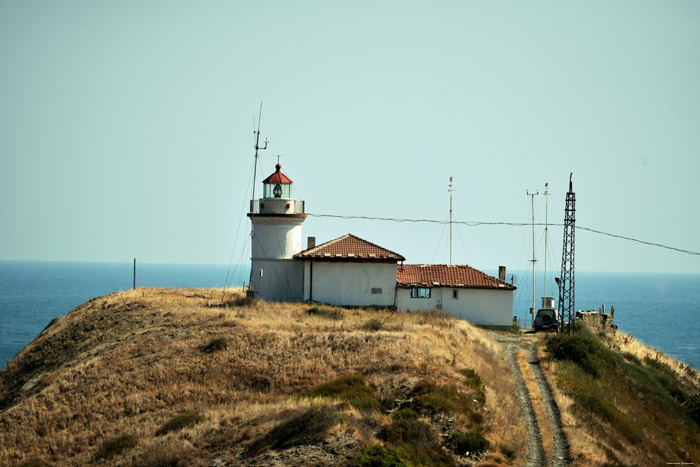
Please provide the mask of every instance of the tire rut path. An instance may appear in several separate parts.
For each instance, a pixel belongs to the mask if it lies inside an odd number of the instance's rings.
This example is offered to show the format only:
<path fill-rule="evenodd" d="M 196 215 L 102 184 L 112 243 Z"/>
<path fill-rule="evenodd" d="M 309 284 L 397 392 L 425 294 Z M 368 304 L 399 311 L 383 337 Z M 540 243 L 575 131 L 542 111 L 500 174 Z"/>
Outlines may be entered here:
<path fill-rule="evenodd" d="M 525 466 L 530 467 L 537 467 L 550 464 L 554 467 L 568 466 L 570 462 L 570 455 L 568 442 L 562 428 L 560 412 L 553 398 L 551 389 L 540 367 L 535 343 L 522 341 L 516 336 L 500 335 L 495 338 L 504 348 L 507 360 L 513 373 L 519 398 L 528 432 L 528 447 L 529 451 Z M 553 437 L 554 446 L 552 459 L 546 459 L 536 415 L 535 414 L 530 393 L 524 381 L 522 373 L 517 361 L 516 352 L 518 348 L 523 350 L 530 366 L 541 395 Z"/>
<path fill-rule="evenodd" d="M 552 433 L 554 444 L 553 458 L 550 464 L 555 467 L 568 466 L 570 462 L 570 454 L 568 442 L 563 430 L 560 412 L 552 394 L 551 388 L 543 373 L 539 363 L 536 346 L 534 343 L 522 343 L 526 358 L 531 367 L 535 379 L 542 397 Z"/>

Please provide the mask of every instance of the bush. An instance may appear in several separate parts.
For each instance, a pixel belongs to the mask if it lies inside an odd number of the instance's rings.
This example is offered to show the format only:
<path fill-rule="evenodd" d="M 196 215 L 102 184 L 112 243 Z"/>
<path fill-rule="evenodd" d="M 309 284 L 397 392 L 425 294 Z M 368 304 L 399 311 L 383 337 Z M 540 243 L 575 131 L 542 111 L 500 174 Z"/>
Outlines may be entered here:
<path fill-rule="evenodd" d="M 700 393 L 696 393 L 690 397 L 687 403 L 687 408 L 688 412 L 693 419 L 700 425 Z"/>
<path fill-rule="evenodd" d="M 453 466 L 454 462 L 451 456 L 443 450 L 430 426 L 419 419 L 417 413 L 409 408 L 396 411 L 392 415 L 392 423 L 382 427 L 377 435 L 378 438 L 388 442 L 408 461 L 417 465 L 444 466 Z"/>
<path fill-rule="evenodd" d="M 511 462 L 515 459 L 516 455 L 516 451 L 513 449 L 506 446 L 501 446 L 499 450 L 501 454 L 503 454 L 509 462 Z"/>
<path fill-rule="evenodd" d="M 308 397 L 323 397 L 334 398 L 342 400 L 361 410 L 371 410 L 382 411 L 382 406 L 375 396 L 375 388 L 364 376 L 358 375 L 347 375 L 325 383 L 303 394 Z"/>
<path fill-rule="evenodd" d="M 365 447 L 360 453 L 359 456 L 348 464 L 351 467 L 408 467 L 408 463 L 402 458 L 398 452 L 390 448 L 387 448 L 381 445 L 373 445 Z"/>
<path fill-rule="evenodd" d="M 361 328 L 364 330 L 371 331 L 378 331 L 382 329 L 383 327 L 383 323 L 380 319 L 374 318 L 367 321 L 363 324 Z"/>
<path fill-rule="evenodd" d="M 466 368 L 460 371 L 465 377 L 466 384 L 477 392 L 476 398 L 481 404 L 485 404 L 485 397 L 484 384 L 480 376 L 472 369 Z"/>
<path fill-rule="evenodd" d="M 622 357 L 628 361 L 635 364 L 639 366 L 643 365 L 642 364 L 641 360 L 635 355 L 629 352 L 624 352 L 620 354 L 622 355 Z"/>
<path fill-rule="evenodd" d="M 233 302 L 233 305 L 237 307 L 250 307 L 255 304 L 255 298 L 251 296 L 245 296 L 236 298 Z"/>
<path fill-rule="evenodd" d="M 105 441 L 101 446 L 95 455 L 95 459 L 108 459 L 121 453 L 126 450 L 134 447 L 137 443 L 137 439 L 132 435 L 122 435 Z"/>
<path fill-rule="evenodd" d="M 513 321 L 511 329 L 511 332 L 516 334 L 520 334 L 522 333 L 521 328 L 518 322 L 517 321 Z"/>
<path fill-rule="evenodd" d="M 201 351 L 205 353 L 212 353 L 217 351 L 221 351 L 227 349 L 229 341 L 229 339 L 225 337 L 217 337 L 208 342 L 207 344 L 201 347 Z"/>
<path fill-rule="evenodd" d="M 413 389 L 415 393 L 413 406 L 419 411 L 430 410 L 440 412 L 444 414 L 448 414 L 460 413 L 472 417 L 475 413 L 472 408 L 473 406 L 472 396 L 468 393 L 462 392 L 454 385 L 437 385 L 431 382 L 424 380 L 420 380 Z M 475 420 L 483 417 L 475 416 Z"/>
<path fill-rule="evenodd" d="M 449 441 L 450 448 L 455 452 L 460 454 L 469 453 L 481 453 L 489 449 L 490 445 L 490 441 L 486 440 L 481 432 L 473 432 L 465 433 L 457 431 L 452 434 Z"/>
<path fill-rule="evenodd" d="M 181 414 L 174 417 L 164 424 L 160 429 L 155 432 L 157 436 L 163 435 L 170 432 L 179 430 L 196 425 L 204 421 L 206 417 L 194 412 L 190 412 Z"/>
<path fill-rule="evenodd" d="M 342 309 L 323 306 L 315 306 L 308 309 L 307 311 L 309 315 L 314 315 L 325 318 L 335 320 L 342 320 L 344 316 Z"/>
<path fill-rule="evenodd" d="M 322 441 L 331 427 L 336 423 L 338 415 L 332 407 L 326 406 L 313 406 L 295 415 L 290 419 L 276 426 L 261 438 L 253 443 L 247 450 L 247 455 L 256 455 L 268 449 L 283 449 L 295 446 L 314 443 Z"/>
<path fill-rule="evenodd" d="M 418 414 L 414 411 L 410 409 L 402 409 L 392 413 L 393 424 L 383 426 L 378 434 L 378 438 L 396 445 L 400 445 L 407 442 L 420 446 L 430 445 L 435 443 L 435 438 L 429 425 L 419 420 Z"/>
<path fill-rule="evenodd" d="M 569 360 L 576 364 L 589 374 L 596 378 L 600 378 L 604 373 L 603 363 L 608 358 L 608 352 L 596 338 L 589 334 L 585 333 L 579 333 L 573 336 L 557 335 L 548 337 L 546 343 L 546 348 L 550 357 L 556 360 Z"/>

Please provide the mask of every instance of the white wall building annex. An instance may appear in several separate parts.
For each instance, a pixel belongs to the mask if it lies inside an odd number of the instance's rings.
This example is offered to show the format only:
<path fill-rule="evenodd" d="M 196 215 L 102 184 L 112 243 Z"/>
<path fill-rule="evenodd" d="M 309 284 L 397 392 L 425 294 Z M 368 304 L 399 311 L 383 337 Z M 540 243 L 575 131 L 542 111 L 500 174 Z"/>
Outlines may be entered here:
<path fill-rule="evenodd" d="M 481 326 L 508 328 L 512 325 L 514 285 L 506 283 L 504 274 L 499 280 L 467 265 L 404 265 L 406 258 L 397 253 L 350 234 L 335 239 L 316 246 L 314 237 L 310 237 L 306 250 L 301 251 L 301 226 L 306 218 L 304 201 L 293 199 L 291 193 L 292 181 L 281 172 L 281 166 L 277 163 L 275 172 L 263 181 L 263 198 L 251 201 L 252 240 L 251 279 L 249 287 L 259 298 L 272 301 L 309 301 L 344 306 L 363 306 L 394 307 L 401 310 L 414 311 L 441 308 L 455 316 Z"/>

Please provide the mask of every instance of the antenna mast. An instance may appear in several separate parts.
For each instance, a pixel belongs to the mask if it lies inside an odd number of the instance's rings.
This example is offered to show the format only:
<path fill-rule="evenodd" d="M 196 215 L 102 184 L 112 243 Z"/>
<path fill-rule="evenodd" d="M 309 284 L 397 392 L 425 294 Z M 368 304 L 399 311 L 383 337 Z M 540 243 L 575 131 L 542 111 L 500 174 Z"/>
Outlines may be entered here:
<path fill-rule="evenodd" d="M 535 256 L 535 244 L 534 221 L 535 220 L 534 213 L 534 196 L 539 195 L 538 189 L 535 193 L 531 193 L 526 190 L 526 194 L 531 197 L 532 226 L 532 259 L 530 260 L 532 263 L 533 287 L 532 294 L 532 306 L 531 311 L 534 327 L 535 309 L 536 305 L 535 292 L 535 286 L 536 282 L 535 275 L 535 265 L 536 261 Z"/>
<path fill-rule="evenodd" d="M 449 264 L 452 265 L 452 228 L 453 220 L 452 222 L 453 216 L 453 187 L 452 183 L 453 181 L 453 177 L 450 177 L 449 182 L 449 188 L 448 190 L 450 194 L 450 200 L 449 223 L 449 234 L 450 240 L 449 260 Z"/>
<path fill-rule="evenodd" d="M 257 130 L 255 129 L 255 125 L 254 123 L 255 145 L 255 156 L 253 180 L 253 185 L 251 207 L 251 211 L 254 211 L 255 190 L 256 182 L 256 174 L 259 157 L 259 150 L 263 150 L 267 149 L 268 141 L 266 137 L 264 147 L 260 147 L 260 128 L 262 109 L 263 104 L 261 100 Z M 254 227 L 255 223 L 251 221 L 251 260 L 253 255 L 252 251 L 254 239 Z M 254 276 L 252 266 L 249 281 L 249 290 L 254 290 L 253 280 Z"/>
<path fill-rule="evenodd" d="M 253 186 L 252 199 L 255 199 L 256 173 L 259 157 L 259 150 L 263 150 L 267 149 L 268 141 L 266 137 L 265 142 L 265 146 L 261 148 L 259 144 L 260 140 L 260 128 L 262 109 L 263 104 L 262 101 L 260 105 L 259 118 L 257 127 L 256 131 L 254 127 L 254 133 L 256 137 L 255 147 L 255 160 L 254 169 Z"/>
<path fill-rule="evenodd" d="M 544 242 L 544 246 L 545 250 L 544 255 L 544 297 L 548 296 L 547 295 L 547 251 L 548 229 L 548 197 L 550 193 L 548 191 L 548 183 L 545 183 L 545 190 L 543 194 L 545 197 L 546 206 L 545 217 Z"/>

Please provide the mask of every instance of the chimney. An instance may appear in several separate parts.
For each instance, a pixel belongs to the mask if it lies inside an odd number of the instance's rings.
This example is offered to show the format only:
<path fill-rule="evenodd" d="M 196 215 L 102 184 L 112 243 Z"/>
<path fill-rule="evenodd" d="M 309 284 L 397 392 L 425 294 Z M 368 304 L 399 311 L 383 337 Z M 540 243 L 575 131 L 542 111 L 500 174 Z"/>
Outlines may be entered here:
<path fill-rule="evenodd" d="M 308 236 L 310 237 L 307 237 L 307 249 L 310 249 L 315 247 L 316 243 L 316 238 L 312 236 Z"/>
<path fill-rule="evenodd" d="M 499 280 L 503 281 L 504 283 L 506 280 L 506 267 L 504 266 L 499 266 Z"/>

